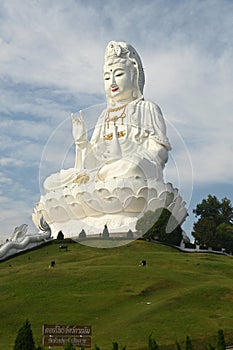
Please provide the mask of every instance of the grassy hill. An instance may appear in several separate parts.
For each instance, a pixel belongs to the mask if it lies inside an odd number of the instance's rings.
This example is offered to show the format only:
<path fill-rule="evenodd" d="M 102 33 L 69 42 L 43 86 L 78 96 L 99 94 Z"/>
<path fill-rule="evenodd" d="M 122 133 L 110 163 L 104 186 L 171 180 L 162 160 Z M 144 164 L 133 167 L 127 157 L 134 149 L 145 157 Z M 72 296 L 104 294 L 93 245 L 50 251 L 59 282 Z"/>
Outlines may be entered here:
<path fill-rule="evenodd" d="M 80 244 L 70 244 L 67 251 L 59 251 L 58 244 L 52 244 L 37 250 L 29 252 L 0 263 L 0 293 L 1 297 L 0 336 L 0 350 L 11 350 L 19 328 L 28 317 L 36 343 L 42 344 L 42 324 L 92 325 L 93 332 L 92 344 L 98 344 L 102 350 L 111 349 L 112 342 L 116 341 L 123 346 L 127 344 L 127 350 L 146 349 L 149 334 L 152 333 L 161 348 L 173 348 L 176 340 L 182 344 L 188 334 L 191 338 L 194 349 L 204 349 L 216 334 L 218 329 L 223 328 L 227 343 L 233 343 L 233 257 L 210 254 L 182 253 L 172 248 L 157 244 L 143 241 L 136 241 L 127 245 L 110 249 L 88 247 Z M 142 258 L 147 260 L 147 267 L 138 266 Z M 52 260 L 56 260 L 56 268 L 48 268 Z"/>

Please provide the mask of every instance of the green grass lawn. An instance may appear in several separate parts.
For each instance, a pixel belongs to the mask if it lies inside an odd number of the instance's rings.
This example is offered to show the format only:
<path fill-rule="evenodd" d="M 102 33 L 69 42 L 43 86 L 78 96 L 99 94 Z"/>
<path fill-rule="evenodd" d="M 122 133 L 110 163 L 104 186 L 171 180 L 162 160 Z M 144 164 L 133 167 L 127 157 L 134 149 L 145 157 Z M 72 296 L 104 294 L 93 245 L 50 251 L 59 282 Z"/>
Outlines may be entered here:
<path fill-rule="evenodd" d="M 12 350 L 17 333 L 27 317 L 30 321 L 36 344 L 42 344 L 42 324 L 92 325 L 92 344 L 98 344 L 102 350 L 109 350 L 113 341 L 117 341 L 121 346 L 126 345 L 128 350 L 142 350 L 147 348 L 148 336 L 152 333 L 161 348 L 175 348 L 175 341 L 183 342 L 188 334 L 191 338 L 194 349 L 204 349 L 217 333 L 218 329 L 223 328 L 227 343 L 233 343 L 233 257 L 210 254 L 183 253 L 169 247 L 143 241 L 135 241 L 127 245 L 110 249 L 88 247 L 80 244 L 68 244 L 68 251 L 59 251 L 58 244 L 52 244 L 37 250 L 29 252 L 0 263 L 0 291 L 1 299 L 0 350 Z M 141 259 L 147 259 L 147 267 L 139 266 Z M 51 260 L 56 260 L 56 268 L 48 268 Z"/>

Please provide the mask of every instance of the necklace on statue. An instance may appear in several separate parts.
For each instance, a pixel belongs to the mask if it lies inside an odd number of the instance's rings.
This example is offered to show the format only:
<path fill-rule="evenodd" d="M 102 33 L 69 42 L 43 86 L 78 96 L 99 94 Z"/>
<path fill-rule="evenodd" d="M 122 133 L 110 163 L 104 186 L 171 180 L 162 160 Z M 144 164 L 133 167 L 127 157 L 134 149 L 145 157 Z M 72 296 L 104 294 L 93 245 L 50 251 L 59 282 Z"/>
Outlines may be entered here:
<path fill-rule="evenodd" d="M 106 120 L 107 128 L 109 128 L 109 125 L 110 121 L 113 121 L 114 125 L 115 126 L 118 119 L 121 119 L 121 125 L 124 125 L 124 118 L 126 117 L 125 110 L 128 103 L 119 107 L 113 108 L 108 109 L 107 112 L 107 116 Z M 121 110 L 122 109 L 123 109 L 122 113 L 118 116 L 116 115 L 110 118 L 110 113 L 115 112 L 117 112 Z"/>

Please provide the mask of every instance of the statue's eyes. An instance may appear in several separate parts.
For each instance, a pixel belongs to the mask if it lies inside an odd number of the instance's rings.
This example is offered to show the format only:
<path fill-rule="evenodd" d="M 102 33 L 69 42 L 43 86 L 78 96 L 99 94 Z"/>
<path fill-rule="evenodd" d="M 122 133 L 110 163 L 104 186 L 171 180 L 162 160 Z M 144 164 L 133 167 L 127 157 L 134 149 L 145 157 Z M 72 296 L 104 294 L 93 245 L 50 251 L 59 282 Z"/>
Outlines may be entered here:
<path fill-rule="evenodd" d="M 114 75 L 117 77 L 121 77 L 120 76 L 124 75 L 124 72 L 120 72 Z"/>
<path fill-rule="evenodd" d="M 111 77 L 107 76 L 103 79 L 106 80 L 110 80 L 110 78 Z"/>

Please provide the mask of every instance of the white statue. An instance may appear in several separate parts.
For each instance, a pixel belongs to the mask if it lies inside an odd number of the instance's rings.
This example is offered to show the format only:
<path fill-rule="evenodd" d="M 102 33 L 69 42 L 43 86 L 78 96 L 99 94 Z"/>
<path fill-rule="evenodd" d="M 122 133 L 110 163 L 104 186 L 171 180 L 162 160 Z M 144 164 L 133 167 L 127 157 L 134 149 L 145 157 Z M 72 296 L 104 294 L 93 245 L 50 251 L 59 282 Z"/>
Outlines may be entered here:
<path fill-rule="evenodd" d="M 54 231 L 62 230 L 66 236 L 74 235 L 84 227 L 88 235 L 88 228 L 95 234 L 107 223 L 109 230 L 127 231 L 130 229 L 134 230 L 137 220 L 146 211 L 164 207 L 168 208 L 177 219 L 179 224 L 183 221 L 187 213 L 181 198 L 171 184 L 165 184 L 163 178 L 163 169 L 168 159 L 168 152 L 171 148 L 166 133 L 166 128 L 160 108 L 149 101 L 145 101 L 143 96 L 144 74 L 140 57 L 132 46 L 122 42 L 111 41 L 106 48 L 104 68 L 103 72 L 107 102 L 107 107 L 101 114 L 96 125 L 92 136 L 89 141 L 82 112 L 79 117 L 72 115 L 73 135 L 76 146 L 76 158 L 74 168 L 63 170 L 47 178 L 43 184 L 47 194 L 41 197 L 33 215 L 33 220 L 37 225 L 42 214 Z"/>
<path fill-rule="evenodd" d="M 27 233 L 28 225 L 24 224 L 20 226 L 15 228 L 14 232 L 11 237 L 7 239 L 6 243 L 0 246 L 0 261 L 4 260 L 11 256 L 33 248 L 42 244 L 43 244 L 51 239 L 51 230 L 48 224 L 44 220 L 43 215 L 38 226 L 41 232 L 34 234 Z"/>

